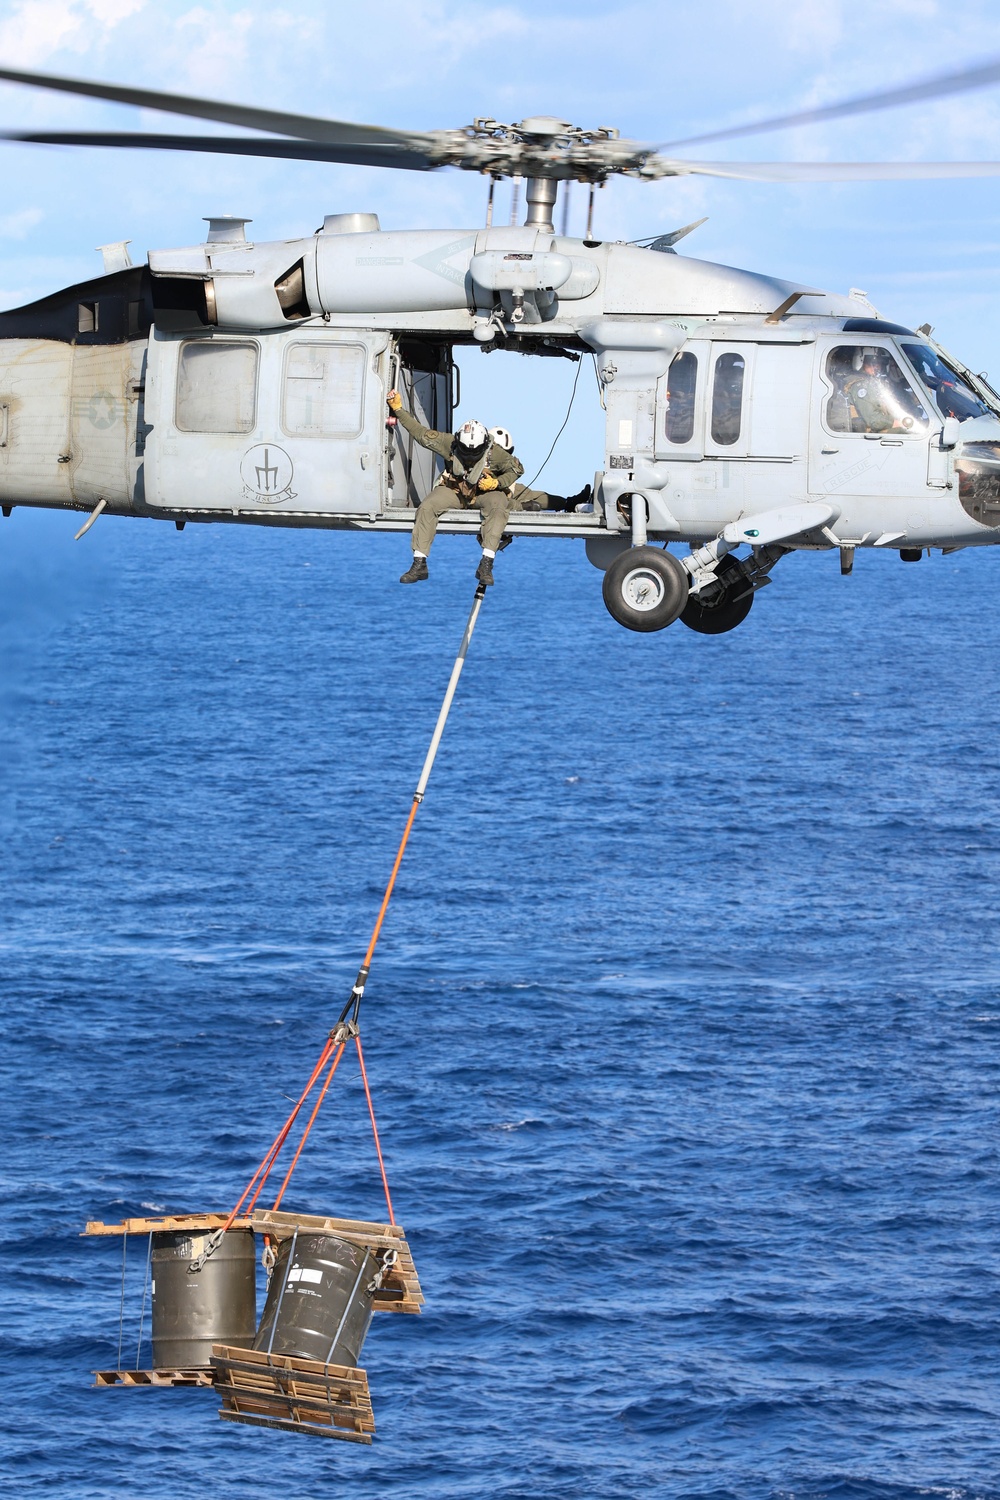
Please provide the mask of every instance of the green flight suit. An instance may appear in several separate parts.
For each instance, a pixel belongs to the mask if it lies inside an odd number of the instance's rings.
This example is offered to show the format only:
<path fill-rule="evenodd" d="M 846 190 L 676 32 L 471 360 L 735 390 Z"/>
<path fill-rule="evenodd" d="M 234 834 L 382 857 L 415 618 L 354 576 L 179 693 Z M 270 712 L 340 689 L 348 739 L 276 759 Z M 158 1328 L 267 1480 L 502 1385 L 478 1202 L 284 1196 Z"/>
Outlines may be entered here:
<path fill-rule="evenodd" d="M 481 538 L 484 550 L 496 552 L 511 510 L 517 507 L 510 493 L 511 487 L 524 471 L 520 462 L 497 444 L 491 444 L 484 456 L 472 464 L 466 464 L 454 450 L 453 434 L 435 431 L 419 423 L 410 413 L 400 408 L 395 414 L 400 423 L 416 442 L 445 460 L 445 469 L 438 483 L 418 507 L 411 539 L 412 551 L 428 556 L 440 517 L 448 510 L 478 508 L 482 516 Z M 497 489 L 480 492 L 477 487 L 479 480 L 487 472 L 497 479 Z"/>
<path fill-rule="evenodd" d="M 872 432 L 885 432 L 893 429 L 895 415 L 886 402 L 886 394 L 883 380 L 877 375 L 868 375 L 864 371 L 846 384 L 845 392 L 860 419 L 865 423 L 865 430 Z"/>
<path fill-rule="evenodd" d="M 578 493 L 577 497 L 567 497 L 529 488 L 515 483 L 511 492 L 514 503 L 512 509 L 525 509 L 532 501 L 542 510 L 564 511 L 572 508 L 571 502 L 579 501 L 586 494 L 585 490 Z"/>

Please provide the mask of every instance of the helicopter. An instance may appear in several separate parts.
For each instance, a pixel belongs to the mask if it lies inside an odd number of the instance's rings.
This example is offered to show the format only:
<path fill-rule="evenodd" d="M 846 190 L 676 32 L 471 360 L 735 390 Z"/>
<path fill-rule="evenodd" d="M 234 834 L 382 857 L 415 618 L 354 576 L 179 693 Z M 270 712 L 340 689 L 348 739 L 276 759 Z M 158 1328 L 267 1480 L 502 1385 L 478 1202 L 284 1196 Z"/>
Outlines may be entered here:
<path fill-rule="evenodd" d="M 743 622 L 778 561 L 795 551 L 836 551 L 847 575 L 858 547 L 895 551 L 904 560 L 1000 541 L 1000 394 L 935 341 L 929 324 L 915 330 L 882 318 L 861 291 L 841 295 L 678 254 L 676 246 L 697 224 L 636 243 L 594 238 L 594 190 L 616 174 L 647 182 L 688 175 L 781 182 L 998 176 L 1000 162 L 875 163 L 715 162 L 675 157 L 678 148 L 901 105 L 1000 82 L 999 62 L 876 94 L 666 143 L 644 143 L 540 115 L 510 125 L 484 117 L 461 129 L 409 132 L 38 73 L 0 69 L 0 80 L 259 130 L 259 137 L 115 132 L 3 132 L 12 143 L 184 150 L 427 171 L 449 167 L 481 174 L 489 181 L 484 225 L 466 230 L 383 230 L 374 213 L 336 212 L 303 237 L 255 244 L 242 217 L 214 216 L 197 244 L 150 252 L 144 265 L 132 265 L 126 241 L 102 247 L 104 274 L 0 315 L 0 507 L 31 506 L 88 512 L 81 534 L 104 512 L 152 519 L 409 533 L 419 500 L 435 485 L 440 462 L 390 419 L 385 398 L 398 388 L 419 423 L 449 431 L 458 399 L 456 348 L 594 361 L 605 424 L 604 468 L 594 475 L 592 503 L 567 512 L 512 510 L 507 536 L 582 538 L 613 619 L 635 632 L 656 632 L 679 620 L 700 634 L 724 634 Z M 582 240 L 554 231 L 559 183 L 589 186 L 588 227 Z M 524 191 L 524 222 L 494 223 L 495 186 L 507 178 Z M 479 512 L 460 508 L 443 516 L 441 531 L 475 534 Z"/>

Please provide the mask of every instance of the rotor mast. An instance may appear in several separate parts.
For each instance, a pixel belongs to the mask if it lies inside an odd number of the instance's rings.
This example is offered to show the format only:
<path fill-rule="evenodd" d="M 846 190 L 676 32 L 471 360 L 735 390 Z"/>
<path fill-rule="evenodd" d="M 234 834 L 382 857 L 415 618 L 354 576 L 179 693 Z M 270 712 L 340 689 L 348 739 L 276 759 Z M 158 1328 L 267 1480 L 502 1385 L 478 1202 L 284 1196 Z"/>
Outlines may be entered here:
<path fill-rule="evenodd" d="M 525 194 L 527 209 L 524 225 L 540 231 L 554 233 L 554 210 L 557 196 L 558 184 L 554 178 L 528 178 Z"/>

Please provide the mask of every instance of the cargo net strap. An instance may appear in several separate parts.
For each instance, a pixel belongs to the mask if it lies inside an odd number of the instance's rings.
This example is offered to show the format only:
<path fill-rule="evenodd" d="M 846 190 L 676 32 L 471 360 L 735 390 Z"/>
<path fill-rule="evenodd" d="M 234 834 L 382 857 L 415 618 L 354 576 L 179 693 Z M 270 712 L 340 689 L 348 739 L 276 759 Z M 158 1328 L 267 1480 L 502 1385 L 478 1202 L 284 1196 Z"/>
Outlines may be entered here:
<path fill-rule="evenodd" d="M 360 1035 L 355 1021 L 340 1022 L 325 1044 L 302 1093 L 224 1224 L 210 1236 L 203 1254 L 195 1259 L 202 1265 L 241 1213 L 248 1215 L 253 1211 L 302 1110 L 322 1076 L 322 1082 L 274 1201 L 273 1210 L 278 1209 L 348 1044 L 352 1041 L 356 1048 L 387 1207 L 389 1224 L 395 1224 L 395 1219 Z"/>
<path fill-rule="evenodd" d="M 375 951 L 418 808 L 423 800 L 485 594 L 485 585 L 478 585 L 415 792 L 368 947 L 350 995 L 319 1056 L 300 1097 L 223 1226 L 209 1237 L 205 1252 L 196 1261 L 203 1264 L 241 1213 L 251 1214 L 299 1116 L 324 1072 L 324 1078 L 272 1207 L 278 1209 L 348 1043 L 355 1043 L 371 1122 L 390 1224 L 395 1220 L 359 1031 L 360 1010 Z"/>

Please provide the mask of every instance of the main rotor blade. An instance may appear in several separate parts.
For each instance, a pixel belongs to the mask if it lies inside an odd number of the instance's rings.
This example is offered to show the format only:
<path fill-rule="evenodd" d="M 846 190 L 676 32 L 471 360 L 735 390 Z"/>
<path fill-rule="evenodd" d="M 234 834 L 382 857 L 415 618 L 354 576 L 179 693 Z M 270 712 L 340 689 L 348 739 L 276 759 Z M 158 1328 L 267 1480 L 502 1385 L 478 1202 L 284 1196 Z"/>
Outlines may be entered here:
<path fill-rule="evenodd" d="M 420 149 L 426 139 L 418 133 L 399 132 L 381 127 L 362 125 L 142 89 L 61 77 L 39 73 L 0 69 L 0 80 L 44 88 L 249 128 L 334 144 L 396 145 Z"/>
<path fill-rule="evenodd" d="M 145 133 L 69 132 L 0 132 L 0 141 L 73 146 L 92 146 L 131 149 L 144 148 L 313 161 L 414 170 L 431 170 L 435 164 L 424 154 L 396 144 L 342 145 L 296 140 L 279 140 L 262 138 L 157 134 Z"/>
<path fill-rule="evenodd" d="M 1000 81 L 1000 59 L 984 65 L 951 73 L 938 75 L 920 82 L 894 89 L 856 97 L 837 103 L 712 132 L 663 144 L 659 149 L 665 150 L 820 122 L 914 103 L 985 87 Z"/>
<path fill-rule="evenodd" d="M 667 170 L 663 175 L 700 175 L 749 181 L 780 182 L 818 182 L 950 179 L 1000 176 L 1000 161 L 948 162 L 863 162 L 848 163 L 760 162 L 699 162 L 675 160 L 663 163 Z"/>

